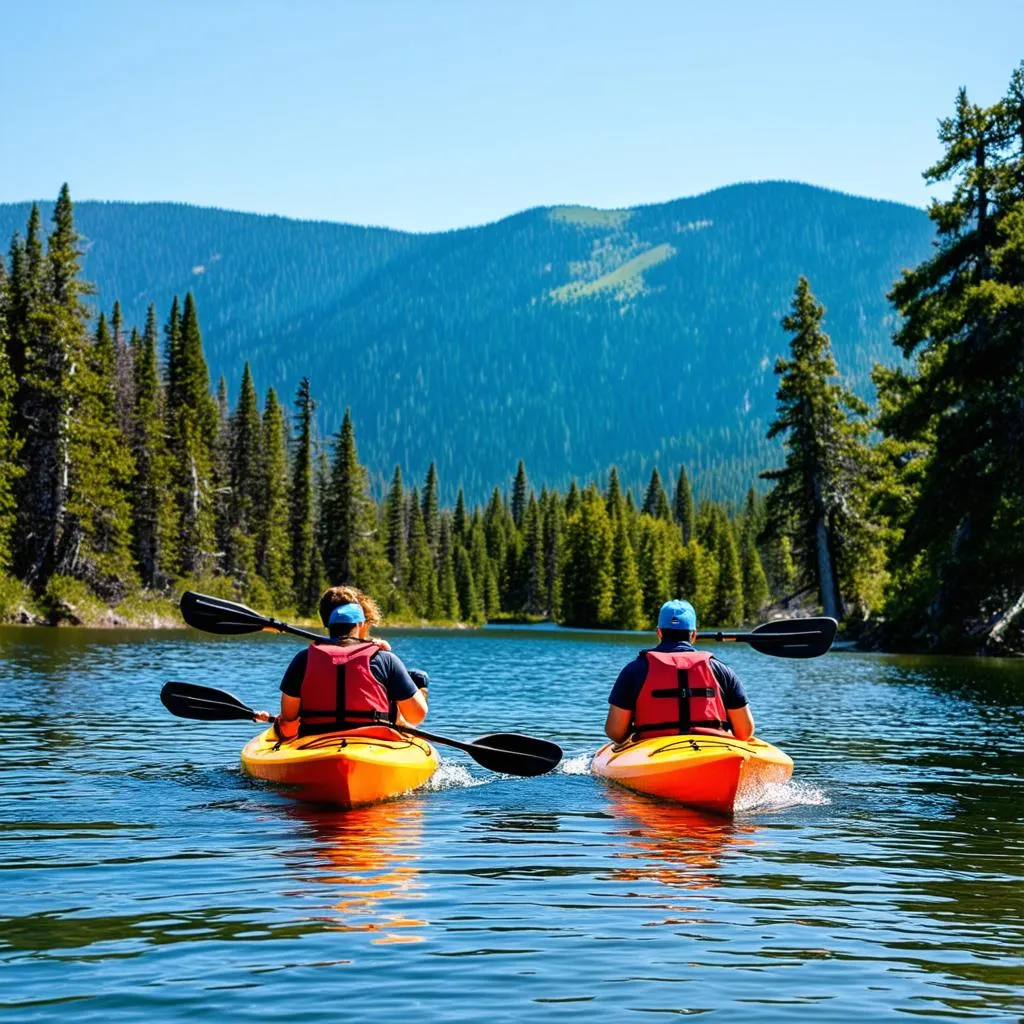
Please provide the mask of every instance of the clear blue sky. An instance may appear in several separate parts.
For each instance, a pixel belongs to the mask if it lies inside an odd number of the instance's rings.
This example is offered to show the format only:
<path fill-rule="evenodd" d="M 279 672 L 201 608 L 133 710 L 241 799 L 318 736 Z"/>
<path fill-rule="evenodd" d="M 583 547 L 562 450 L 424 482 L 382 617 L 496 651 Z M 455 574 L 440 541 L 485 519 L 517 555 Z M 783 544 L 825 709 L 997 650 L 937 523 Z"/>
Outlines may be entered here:
<path fill-rule="evenodd" d="M 929 193 L 919 174 L 938 154 L 934 128 L 962 83 L 979 103 L 997 100 L 1024 53 L 1024 0 L 901 0 L 844 2 L 791 0 L 367 0 L 360 4 L 326 0 L 130 0 L 0 0 L 0 201 L 53 197 L 66 179 L 76 199 L 173 200 L 252 211 L 426 230 L 481 223 L 539 204 L 574 203 L 614 207 L 661 201 L 744 180 L 797 179 L 854 193 L 926 205 Z"/>

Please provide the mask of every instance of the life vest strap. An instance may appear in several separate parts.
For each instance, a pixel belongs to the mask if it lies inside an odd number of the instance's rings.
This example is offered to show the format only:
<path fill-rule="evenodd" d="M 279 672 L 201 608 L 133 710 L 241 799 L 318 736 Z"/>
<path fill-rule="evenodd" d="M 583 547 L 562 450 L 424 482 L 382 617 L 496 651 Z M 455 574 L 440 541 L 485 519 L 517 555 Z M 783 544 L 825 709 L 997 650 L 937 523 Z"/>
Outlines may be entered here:
<path fill-rule="evenodd" d="M 686 697 L 690 696 L 697 697 L 715 697 L 716 691 L 710 687 L 680 687 L 660 689 L 650 691 L 653 697 L 677 697 L 682 696 Z"/>

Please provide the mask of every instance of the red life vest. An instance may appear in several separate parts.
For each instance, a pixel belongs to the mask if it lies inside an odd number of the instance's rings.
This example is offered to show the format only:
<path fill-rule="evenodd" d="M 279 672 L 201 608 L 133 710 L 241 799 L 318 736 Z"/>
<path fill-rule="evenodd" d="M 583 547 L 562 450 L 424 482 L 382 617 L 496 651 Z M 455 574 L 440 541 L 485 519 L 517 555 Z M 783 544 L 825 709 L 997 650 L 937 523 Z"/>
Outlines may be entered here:
<path fill-rule="evenodd" d="M 389 720 L 389 702 L 385 687 L 370 673 L 369 660 L 379 650 L 374 643 L 351 645 L 312 643 L 308 650 L 306 668 L 300 691 L 300 732 L 305 734 L 349 729 Z"/>
<path fill-rule="evenodd" d="M 648 665 L 647 676 L 638 696 L 634 713 L 633 732 L 644 738 L 687 733 L 695 729 L 729 730 L 729 724 L 720 687 L 710 667 L 711 654 L 697 651 L 672 653 L 649 650 L 646 654 Z"/>

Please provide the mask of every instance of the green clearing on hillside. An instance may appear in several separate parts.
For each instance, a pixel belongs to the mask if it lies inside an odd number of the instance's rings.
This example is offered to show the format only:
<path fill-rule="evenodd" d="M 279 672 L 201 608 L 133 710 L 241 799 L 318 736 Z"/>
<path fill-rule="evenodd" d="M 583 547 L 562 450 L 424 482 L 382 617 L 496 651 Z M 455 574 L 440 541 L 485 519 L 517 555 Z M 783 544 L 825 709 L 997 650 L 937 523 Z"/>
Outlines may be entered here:
<path fill-rule="evenodd" d="M 547 296 L 555 302 L 569 303 L 613 289 L 618 300 L 627 300 L 643 293 L 646 289 L 642 272 L 673 257 L 678 251 L 669 243 L 662 243 L 629 260 L 614 270 L 592 281 L 576 281 L 550 291 Z"/>

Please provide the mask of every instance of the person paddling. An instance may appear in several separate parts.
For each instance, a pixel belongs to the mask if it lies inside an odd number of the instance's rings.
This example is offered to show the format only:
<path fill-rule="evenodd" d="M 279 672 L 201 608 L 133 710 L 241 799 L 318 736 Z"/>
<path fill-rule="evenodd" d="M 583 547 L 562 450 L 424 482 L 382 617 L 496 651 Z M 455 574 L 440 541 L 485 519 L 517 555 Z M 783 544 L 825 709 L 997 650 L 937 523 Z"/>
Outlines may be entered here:
<path fill-rule="evenodd" d="M 621 743 L 633 734 L 639 739 L 686 733 L 729 732 L 742 741 L 754 736 L 754 722 L 743 686 L 734 671 L 707 652 L 697 651 L 695 647 L 697 621 L 694 607 L 685 600 L 670 600 L 660 608 L 657 627 L 658 646 L 642 652 L 622 669 L 610 693 L 605 733 L 614 742 Z"/>
<path fill-rule="evenodd" d="M 276 718 L 266 711 L 256 712 L 257 721 L 273 721 L 277 735 L 283 739 L 395 721 L 416 727 L 428 714 L 426 673 L 410 673 L 385 640 L 369 637 L 369 629 L 381 620 L 377 603 L 352 586 L 330 587 L 320 598 L 319 613 L 330 637 L 313 643 L 294 657 L 281 680 L 281 710 Z"/>

